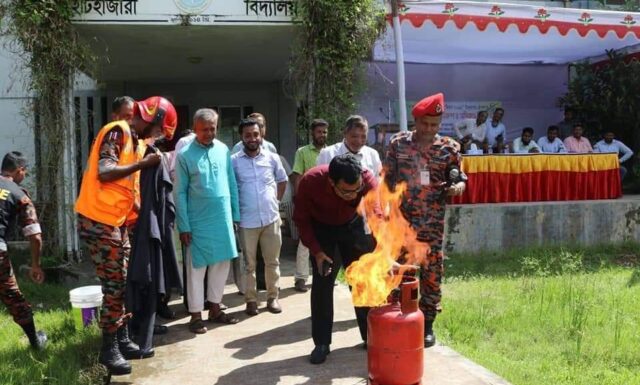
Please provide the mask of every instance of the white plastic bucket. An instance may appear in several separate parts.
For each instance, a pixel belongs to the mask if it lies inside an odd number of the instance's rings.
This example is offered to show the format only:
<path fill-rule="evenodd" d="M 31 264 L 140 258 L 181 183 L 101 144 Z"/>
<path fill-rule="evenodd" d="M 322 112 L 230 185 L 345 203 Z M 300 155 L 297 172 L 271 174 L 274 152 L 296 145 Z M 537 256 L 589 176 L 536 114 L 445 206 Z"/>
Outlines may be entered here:
<path fill-rule="evenodd" d="M 92 323 L 97 321 L 99 317 L 99 310 L 102 303 L 103 294 L 101 286 L 97 285 L 92 286 L 86 286 L 73 289 L 69 293 L 70 300 L 72 307 L 72 312 L 75 324 L 78 329 L 89 326 Z"/>

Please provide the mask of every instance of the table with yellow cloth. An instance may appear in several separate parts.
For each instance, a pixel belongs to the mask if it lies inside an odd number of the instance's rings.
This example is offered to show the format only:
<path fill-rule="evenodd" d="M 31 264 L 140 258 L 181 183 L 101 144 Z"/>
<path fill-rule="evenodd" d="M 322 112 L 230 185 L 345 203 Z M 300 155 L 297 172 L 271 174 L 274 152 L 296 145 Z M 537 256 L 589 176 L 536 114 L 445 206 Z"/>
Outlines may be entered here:
<path fill-rule="evenodd" d="M 468 176 L 467 188 L 462 196 L 453 198 L 451 203 L 458 204 L 520 202 L 610 199 L 619 198 L 622 194 L 618 157 L 616 153 L 592 154 L 507 154 L 485 155 L 467 155 L 462 157 L 462 169 Z"/>

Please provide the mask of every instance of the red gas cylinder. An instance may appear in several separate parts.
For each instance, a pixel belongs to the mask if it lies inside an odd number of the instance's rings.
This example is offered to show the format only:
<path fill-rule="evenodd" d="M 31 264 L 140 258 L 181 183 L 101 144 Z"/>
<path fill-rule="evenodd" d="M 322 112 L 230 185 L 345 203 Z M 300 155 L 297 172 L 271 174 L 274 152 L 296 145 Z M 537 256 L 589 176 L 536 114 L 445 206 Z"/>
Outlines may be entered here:
<path fill-rule="evenodd" d="M 405 277 L 401 285 L 401 300 L 370 310 L 368 317 L 368 361 L 369 383 L 373 385 L 420 385 L 423 373 L 424 335 L 424 316 L 418 308 L 418 299 L 419 283 L 416 277 Z"/>

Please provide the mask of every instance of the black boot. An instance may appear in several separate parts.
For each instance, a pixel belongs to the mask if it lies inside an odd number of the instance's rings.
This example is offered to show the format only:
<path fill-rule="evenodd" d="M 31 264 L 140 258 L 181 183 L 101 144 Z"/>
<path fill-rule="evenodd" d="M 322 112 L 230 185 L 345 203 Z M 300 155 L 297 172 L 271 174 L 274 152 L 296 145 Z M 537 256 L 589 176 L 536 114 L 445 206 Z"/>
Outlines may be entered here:
<path fill-rule="evenodd" d="M 430 321 L 425 321 L 425 332 L 424 343 L 424 347 L 427 348 L 434 346 L 436 342 L 436 337 L 433 330 L 433 325 L 434 321 L 432 320 Z"/>
<path fill-rule="evenodd" d="M 157 311 L 156 310 L 157 315 L 165 319 L 170 320 L 176 319 L 176 314 L 169 308 L 168 304 L 162 301 L 159 301 Z"/>
<path fill-rule="evenodd" d="M 24 325 L 20 325 L 23 329 L 29 340 L 30 344 L 32 348 L 38 350 L 42 350 L 45 348 L 47 341 L 47 335 L 42 331 L 36 331 L 34 322 L 32 321 L 29 323 Z"/>
<path fill-rule="evenodd" d="M 117 375 L 123 375 L 130 374 L 132 370 L 131 366 L 123 357 L 119 349 L 117 341 L 116 333 L 111 333 L 103 332 L 103 338 L 102 345 L 99 357 L 99 363 L 106 367 L 110 374 Z"/>
<path fill-rule="evenodd" d="M 153 352 L 149 355 L 141 350 L 139 346 L 130 339 L 127 326 L 123 325 L 118 329 L 117 334 L 118 347 L 123 357 L 128 360 L 137 359 L 147 358 L 153 356 Z"/>

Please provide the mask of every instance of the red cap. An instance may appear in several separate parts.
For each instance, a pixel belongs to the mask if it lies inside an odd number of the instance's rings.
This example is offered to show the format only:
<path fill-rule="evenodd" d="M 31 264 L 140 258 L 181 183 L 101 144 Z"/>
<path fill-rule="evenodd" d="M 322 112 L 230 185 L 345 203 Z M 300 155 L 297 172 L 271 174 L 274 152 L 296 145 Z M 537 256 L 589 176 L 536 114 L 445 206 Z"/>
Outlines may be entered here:
<path fill-rule="evenodd" d="M 426 115 L 431 116 L 441 116 L 445 109 L 444 95 L 442 93 L 438 93 L 427 97 L 416 103 L 412 110 L 412 114 L 416 120 L 417 119 Z"/>
<path fill-rule="evenodd" d="M 141 117 L 145 122 L 157 124 L 162 127 L 163 134 L 168 140 L 172 140 L 177 124 L 177 113 L 174 107 L 166 98 L 158 96 L 153 96 L 141 101 L 136 101 L 135 105 Z"/>

